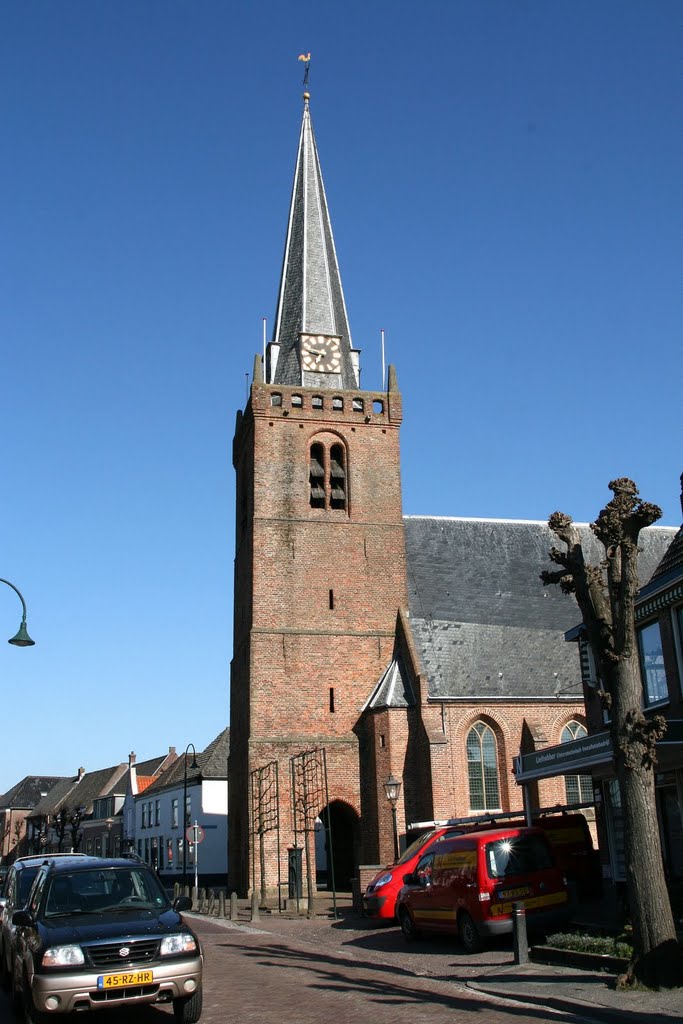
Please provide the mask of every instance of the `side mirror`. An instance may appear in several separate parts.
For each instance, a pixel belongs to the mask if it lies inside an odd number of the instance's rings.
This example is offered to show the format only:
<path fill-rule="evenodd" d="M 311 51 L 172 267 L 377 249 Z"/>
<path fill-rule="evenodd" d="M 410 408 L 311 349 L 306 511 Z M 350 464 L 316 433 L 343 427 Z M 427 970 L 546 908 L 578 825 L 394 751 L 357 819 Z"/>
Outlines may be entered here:
<path fill-rule="evenodd" d="M 414 873 L 408 873 L 403 876 L 403 883 L 409 886 L 419 884 Z"/>
<path fill-rule="evenodd" d="M 178 912 L 189 911 L 192 909 L 192 899 L 188 896 L 183 895 L 176 898 L 173 904 L 174 909 Z"/>
<path fill-rule="evenodd" d="M 19 927 L 29 927 L 33 925 L 33 918 L 30 912 L 26 910 L 19 910 L 14 913 L 12 919 L 12 924 Z"/>

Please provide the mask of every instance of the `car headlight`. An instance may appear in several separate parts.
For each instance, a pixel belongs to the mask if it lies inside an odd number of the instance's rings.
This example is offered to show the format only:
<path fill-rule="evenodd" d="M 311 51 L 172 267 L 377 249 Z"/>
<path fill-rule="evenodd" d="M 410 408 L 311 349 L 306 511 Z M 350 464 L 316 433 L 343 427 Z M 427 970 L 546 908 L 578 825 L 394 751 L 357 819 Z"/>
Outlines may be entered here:
<path fill-rule="evenodd" d="M 76 966 L 84 964 L 84 956 L 81 947 L 77 945 L 66 945 L 50 947 L 43 953 L 42 964 L 45 967 L 55 967 Z"/>
<path fill-rule="evenodd" d="M 379 878 L 374 884 L 374 888 L 376 889 L 385 885 L 392 881 L 393 875 L 390 873 L 386 873 Z"/>
<path fill-rule="evenodd" d="M 168 935 L 162 939 L 160 947 L 160 955 L 175 955 L 194 952 L 197 950 L 197 944 L 193 936 L 188 933 Z"/>

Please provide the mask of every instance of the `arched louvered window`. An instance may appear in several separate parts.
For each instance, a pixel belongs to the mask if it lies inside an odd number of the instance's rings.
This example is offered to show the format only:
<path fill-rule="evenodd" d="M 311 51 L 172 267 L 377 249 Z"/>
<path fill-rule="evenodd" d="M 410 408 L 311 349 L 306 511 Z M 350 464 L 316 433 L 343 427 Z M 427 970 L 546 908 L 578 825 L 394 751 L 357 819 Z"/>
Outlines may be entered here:
<path fill-rule="evenodd" d="M 316 508 L 325 508 L 325 451 L 324 446 L 320 443 L 316 443 L 311 446 L 310 453 L 309 469 L 310 503 L 311 507 Z"/>
<path fill-rule="evenodd" d="M 333 444 L 330 450 L 330 507 L 336 509 L 346 509 L 346 486 L 345 453 L 342 444 Z"/>
<path fill-rule="evenodd" d="M 565 780 L 566 803 L 571 804 L 576 803 L 593 802 L 593 784 L 591 775 L 566 775 Z M 561 742 L 564 743 L 587 736 L 587 730 L 582 724 L 576 721 L 570 721 L 563 729 L 561 735 Z"/>
<path fill-rule="evenodd" d="M 470 808 L 475 811 L 496 810 L 501 808 L 499 786 L 496 739 L 493 731 L 485 722 L 477 721 L 468 733 L 466 743 L 470 801 Z"/>
<path fill-rule="evenodd" d="M 346 452 L 344 445 L 340 443 L 334 443 L 329 446 L 321 442 L 313 442 L 309 452 L 309 492 L 310 506 L 314 508 L 346 510 L 348 506 L 348 498 Z"/>

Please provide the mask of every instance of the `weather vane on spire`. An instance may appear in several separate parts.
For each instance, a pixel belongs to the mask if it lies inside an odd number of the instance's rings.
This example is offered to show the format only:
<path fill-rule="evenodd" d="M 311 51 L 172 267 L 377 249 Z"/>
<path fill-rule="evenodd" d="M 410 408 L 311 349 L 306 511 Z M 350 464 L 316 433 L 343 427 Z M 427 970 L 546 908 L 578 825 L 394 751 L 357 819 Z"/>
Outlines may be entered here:
<path fill-rule="evenodd" d="M 310 63 L 311 59 L 311 54 L 310 52 L 306 54 L 300 54 L 297 59 L 305 64 L 305 71 L 302 86 L 307 87 L 308 83 Z"/>

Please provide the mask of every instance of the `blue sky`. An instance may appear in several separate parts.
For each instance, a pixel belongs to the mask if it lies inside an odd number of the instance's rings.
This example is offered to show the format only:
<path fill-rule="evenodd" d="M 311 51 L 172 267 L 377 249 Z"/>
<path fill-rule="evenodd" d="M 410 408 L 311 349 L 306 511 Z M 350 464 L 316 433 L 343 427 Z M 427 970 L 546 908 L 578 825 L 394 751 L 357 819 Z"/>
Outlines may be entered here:
<path fill-rule="evenodd" d="M 2 5 L 0 32 L 0 337 L 2 341 L 2 575 L 25 593 L 34 649 L 0 648 L 3 701 L 0 794 L 28 773 L 71 774 L 165 751 L 206 746 L 227 722 L 232 621 L 233 481 L 230 441 L 266 316 L 272 327 L 301 109 L 301 51 L 311 51 L 311 104 L 353 334 L 368 389 L 381 386 L 380 328 L 403 394 L 402 462 L 405 513 L 543 519 L 557 507 L 590 521 L 609 497 L 607 481 L 628 474 L 664 511 L 663 523 L 679 525 L 683 134 L 683 5 L 677 0 L 506 0 L 336 3 L 47 0 Z M 9 588 L 0 586 L 0 614 L 8 638 L 18 626 L 21 606 Z"/>

